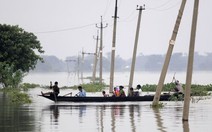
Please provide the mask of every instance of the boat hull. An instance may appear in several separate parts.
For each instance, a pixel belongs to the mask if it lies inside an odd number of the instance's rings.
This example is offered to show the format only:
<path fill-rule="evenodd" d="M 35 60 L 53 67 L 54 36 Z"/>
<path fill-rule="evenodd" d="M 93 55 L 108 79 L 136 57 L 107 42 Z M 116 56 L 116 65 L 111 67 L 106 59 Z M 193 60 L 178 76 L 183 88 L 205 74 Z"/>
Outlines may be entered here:
<path fill-rule="evenodd" d="M 134 97 L 94 97 L 96 96 L 88 97 L 78 97 L 62 96 L 53 97 L 55 96 L 49 96 L 39 95 L 53 101 L 58 102 L 128 102 L 145 101 L 153 101 L 154 95 L 150 95 Z M 170 99 L 171 95 L 167 94 L 163 95 L 160 96 L 160 101 L 170 101 Z"/>

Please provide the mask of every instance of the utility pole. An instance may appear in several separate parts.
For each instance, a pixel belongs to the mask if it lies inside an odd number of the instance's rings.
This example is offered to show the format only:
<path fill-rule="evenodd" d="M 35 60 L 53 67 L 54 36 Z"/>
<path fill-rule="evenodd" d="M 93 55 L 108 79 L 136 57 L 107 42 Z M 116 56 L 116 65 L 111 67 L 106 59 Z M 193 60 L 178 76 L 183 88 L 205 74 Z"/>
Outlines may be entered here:
<path fill-rule="evenodd" d="M 94 38 L 96 41 L 96 46 L 94 59 L 93 72 L 92 80 L 93 82 L 94 83 L 96 79 L 96 70 L 98 58 L 98 46 L 99 38 L 99 34 L 97 30 L 97 37 L 95 38 L 94 36 Z"/>
<path fill-rule="evenodd" d="M 181 6 L 177 17 L 174 29 L 172 34 L 171 39 L 169 42 L 169 46 L 167 52 L 164 64 L 162 70 L 158 84 L 156 89 L 156 93 L 153 100 L 153 106 L 157 106 L 159 102 L 160 96 L 164 83 L 164 82 L 166 75 L 170 60 L 174 46 L 178 31 L 181 21 L 181 20 L 185 6 L 187 0 L 182 0 Z"/>
<path fill-rule="evenodd" d="M 70 59 L 66 59 L 65 62 L 67 62 L 67 66 L 68 74 L 70 74 L 69 63 L 70 62 L 76 62 L 76 60 Z"/>
<path fill-rule="evenodd" d="M 83 84 L 83 77 L 84 63 L 84 56 L 85 54 L 90 55 L 95 55 L 95 53 L 89 53 L 82 51 L 82 69 L 80 70 L 82 70 L 81 74 L 82 82 Z"/>
<path fill-rule="evenodd" d="M 199 0 L 195 0 L 194 5 L 193 12 L 192 25 L 190 41 L 189 51 L 189 55 L 187 69 L 186 83 L 185 90 L 184 104 L 183 111 L 183 119 L 181 120 L 185 121 L 188 121 L 189 114 L 190 98 L 190 93 L 192 77 L 193 67 L 194 50 L 195 46 L 196 30 L 197 24 L 198 12 L 199 4 Z"/>
<path fill-rule="evenodd" d="M 65 62 L 67 62 L 67 66 L 68 74 L 68 79 L 70 75 L 69 62 L 76 62 L 76 60 L 72 59 L 66 59 Z"/>
<path fill-rule="evenodd" d="M 84 82 L 83 83 L 83 78 L 84 66 L 84 52 L 82 48 L 82 52 L 81 65 L 81 79 L 82 85 Z"/>
<path fill-rule="evenodd" d="M 100 28 L 100 36 L 101 34 L 100 39 L 100 47 L 99 51 L 100 55 L 100 65 L 99 80 L 101 84 L 102 82 L 102 75 L 103 61 L 103 56 L 102 58 L 103 54 L 103 28 L 106 28 L 107 27 L 107 23 L 106 26 L 103 26 L 102 20 L 102 16 L 101 15 L 101 20 L 100 27 L 98 27 L 97 23 L 96 26 L 98 28 Z"/>
<path fill-rule="evenodd" d="M 112 44 L 111 59 L 110 75 L 110 84 L 109 93 L 112 93 L 113 91 L 114 76 L 115 59 L 115 55 L 116 41 L 116 33 L 117 19 L 118 18 L 117 15 L 117 11 L 118 9 L 117 4 L 117 0 L 115 2 L 115 13 L 113 18 L 114 18 L 113 34 Z"/>
<path fill-rule="evenodd" d="M 137 48 L 139 35 L 140 27 L 141 18 L 142 10 L 145 10 L 145 4 L 143 7 L 141 6 L 138 8 L 136 9 L 139 10 L 138 21 L 137 22 L 137 26 L 135 40 L 133 54 L 132 62 L 131 66 L 130 77 L 129 82 L 128 93 L 133 84 L 134 73 L 136 58 Z"/>
<path fill-rule="evenodd" d="M 79 79 L 80 67 L 79 69 L 80 65 L 80 56 L 78 52 L 77 65 L 77 73 L 78 82 L 79 84 Z"/>

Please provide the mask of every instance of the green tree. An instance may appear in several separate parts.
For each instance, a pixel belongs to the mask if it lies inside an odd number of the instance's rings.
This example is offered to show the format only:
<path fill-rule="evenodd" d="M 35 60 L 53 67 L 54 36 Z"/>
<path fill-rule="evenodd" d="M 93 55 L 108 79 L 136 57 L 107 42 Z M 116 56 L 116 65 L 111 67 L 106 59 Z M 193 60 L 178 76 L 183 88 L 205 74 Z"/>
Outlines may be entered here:
<path fill-rule="evenodd" d="M 44 53 L 41 46 L 40 42 L 38 41 L 36 36 L 32 33 L 27 32 L 17 26 L 13 26 L 4 24 L 0 24 L 0 63 L 1 68 L 0 73 L 0 83 L 1 83 L 6 86 L 10 85 L 14 85 L 15 84 L 11 84 L 11 78 L 13 78 L 12 80 L 16 82 L 20 82 L 21 77 L 22 79 L 22 74 L 29 71 L 29 70 L 34 69 L 38 61 L 41 60 L 42 62 L 42 58 L 38 55 L 35 53 Z"/>

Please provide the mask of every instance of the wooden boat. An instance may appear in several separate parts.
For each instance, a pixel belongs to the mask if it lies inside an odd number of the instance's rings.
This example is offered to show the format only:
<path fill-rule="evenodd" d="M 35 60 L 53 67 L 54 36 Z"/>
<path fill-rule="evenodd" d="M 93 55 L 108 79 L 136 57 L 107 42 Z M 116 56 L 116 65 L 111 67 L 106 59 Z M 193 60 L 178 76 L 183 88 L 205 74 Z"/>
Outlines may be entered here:
<path fill-rule="evenodd" d="M 59 96 L 55 97 L 53 96 L 39 95 L 53 101 L 58 102 L 65 102 L 63 101 L 68 102 L 128 102 L 145 101 L 153 101 L 154 95 L 149 95 L 133 97 L 103 97 L 95 96 L 97 97 L 93 96 L 83 97 L 65 96 Z M 170 99 L 171 95 L 169 94 L 164 94 L 160 96 L 160 101 L 170 101 Z"/>

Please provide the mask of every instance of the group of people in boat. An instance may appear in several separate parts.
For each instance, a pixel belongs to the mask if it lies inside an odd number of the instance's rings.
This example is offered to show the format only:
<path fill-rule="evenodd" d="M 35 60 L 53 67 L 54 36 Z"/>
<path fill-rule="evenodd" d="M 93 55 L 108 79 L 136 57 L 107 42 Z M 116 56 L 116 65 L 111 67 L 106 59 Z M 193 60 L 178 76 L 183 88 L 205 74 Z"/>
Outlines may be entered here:
<path fill-rule="evenodd" d="M 113 92 L 112 97 L 127 97 L 140 96 L 142 91 L 141 89 L 141 85 L 137 85 L 136 90 L 135 90 L 131 87 L 129 92 L 127 96 L 124 90 L 124 86 L 120 85 L 122 86 L 116 87 L 114 87 L 114 91 Z M 41 95 L 46 96 L 53 96 L 57 97 L 59 95 L 60 91 L 59 86 L 58 88 L 58 83 L 57 80 L 54 84 L 53 86 L 51 81 L 50 84 L 50 89 L 52 89 L 52 92 L 48 92 L 44 93 L 41 91 Z M 86 91 L 81 87 L 83 86 L 78 86 L 78 90 L 80 91 L 76 94 L 75 93 L 75 97 L 86 97 Z M 104 97 L 109 97 L 109 94 L 105 94 L 107 93 L 104 91 L 102 91 L 103 98 Z M 71 95 L 72 97 L 72 92 L 69 93 L 63 96 Z"/>
<path fill-rule="evenodd" d="M 140 84 L 139 83 L 136 87 L 135 91 L 133 87 L 132 86 L 129 90 L 128 94 L 127 96 L 124 90 L 124 86 L 120 85 L 122 86 L 114 87 L 114 88 L 113 92 L 112 97 L 134 97 L 141 96 L 142 94 L 142 88 Z M 53 86 L 51 81 L 50 84 L 50 89 L 54 90 L 51 92 L 43 93 L 41 90 L 41 94 L 44 96 L 48 96 L 46 95 L 53 96 L 57 97 L 60 92 L 60 90 L 58 86 L 58 82 L 56 80 Z M 175 83 L 175 87 L 170 91 L 175 93 L 173 94 L 183 94 L 183 90 L 182 86 L 179 82 L 179 81 L 174 78 Z M 78 86 L 78 90 L 80 91 L 76 94 L 75 93 L 75 97 L 86 97 L 86 91 L 81 87 L 83 86 Z M 109 95 L 108 93 L 107 95 L 105 91 L 102 91 L 103 98 L 104 97 L 109 97 Z M 72 97 L 72 92 L 69 93 L 63 96 L 71 95 Z"/>
<path fill-rule="evenodd" d="M 124 90 L 124 86 L 120 85 L 122 86 L 114 87 L 112 97 L 130 97 L 141 96 L 142 90 L 141 89 L 141 85 L 137 85 L 136 89 L 135 90 L 131 87 L 127 96 Z M 109 94 L 105 94 L 107 93 L 104 91 L 102 91 L 103 98 L 104 97 L 109 97 Z"/>

